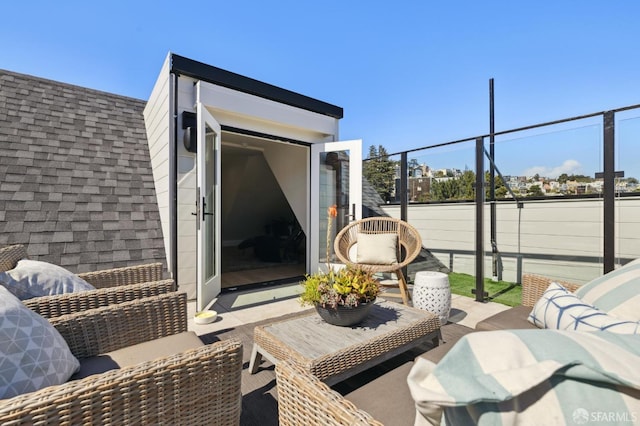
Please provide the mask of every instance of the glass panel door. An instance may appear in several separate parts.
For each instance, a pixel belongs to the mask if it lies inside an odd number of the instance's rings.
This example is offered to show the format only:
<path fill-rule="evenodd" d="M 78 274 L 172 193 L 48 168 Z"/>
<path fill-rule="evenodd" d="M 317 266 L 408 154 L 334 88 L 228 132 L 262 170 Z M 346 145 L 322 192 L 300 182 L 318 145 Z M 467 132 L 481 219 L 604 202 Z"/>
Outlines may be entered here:
<path fill-rule="evenodd" d="M 326 270 L 328 264 L 337 262 L 333 249 L 333 242 L 337 233 L 347 224 L 362 217 L 362 140 L 354 140 L 353 141 L 333 142 L 311 145 L 311 233 L 313 237 L 309 239 L 310 271 Z"/>
<path fill-rule="evenodd" d="M 198 94 L 197 111 L 198 126 L 197 145 L 197 187 L 196 196 L 198 261 L 197 272 L 197 310 L 203 310 L 212 303 L 221 290 L 221 247 L 220 234 L 221 225 L 220 218 L 220 170 L 221 128 L 219 124 L 211 115 L 200 101 L 200 87 L 198 82 L 197 89 Z"/>

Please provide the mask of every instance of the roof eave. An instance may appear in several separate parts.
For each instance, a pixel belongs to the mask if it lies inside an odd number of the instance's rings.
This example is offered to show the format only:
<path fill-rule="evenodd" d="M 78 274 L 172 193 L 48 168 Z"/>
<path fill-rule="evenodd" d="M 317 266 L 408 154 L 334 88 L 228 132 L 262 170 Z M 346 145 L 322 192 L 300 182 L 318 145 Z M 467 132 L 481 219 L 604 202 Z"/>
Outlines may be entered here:
<path fill-rule="evenodd" d="M 343 108 L 285 89 L 247 77 L 200 62 L 175 54 L 171 54 L 170 69 L 171 73 L 182 75 L 253 95 L 310 111 L 339 119 L 343 118 Z"/>

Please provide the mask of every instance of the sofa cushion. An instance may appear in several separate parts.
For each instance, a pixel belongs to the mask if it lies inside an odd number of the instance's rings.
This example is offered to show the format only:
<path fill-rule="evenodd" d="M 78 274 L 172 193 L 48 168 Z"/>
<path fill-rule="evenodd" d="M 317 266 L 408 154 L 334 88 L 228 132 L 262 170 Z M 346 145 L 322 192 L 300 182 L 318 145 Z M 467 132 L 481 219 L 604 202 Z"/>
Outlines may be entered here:
<path fill-rule="evenodd" d="M 582 301 L 575 295 L 556 282 L 551 284 L 536 303 L 528 318 L 530 322 L 540 328 L 581 331 L 605 331 L 623 334 L 640 334 L 640 322 L 622 320 L 611 316 Z"/>
<path fill-rule="evenodd" d="M 28 308 L 4 287 L 0 286 L 0 399 L 9 398 L 21 394 L 35 391 L 50 386 L 65 383 L 79 367 L 79 362 L 72 354 L 67 343 L 60 334 L 47 320 Z"/>
<path fill-rule="evenodd" d="M 640 321 L 640 259 L 638 259 L 591 281 L 578 288 L 575 293 L 580 299 L 613 316 L 627 320 Z"/>
<path fill-rule="evenodd" d="M 531 307 L 519 305 L 493 315 L 477 323 L 475 329 L 479 331 L 487 331 L 509 329 L 532 329 L 537 327 L 527 320 L 532 310 Z"/>
<path fill-rule="evenodd" d="M 75 380 L 96 374 L 100 374 L 110 370 L 118 369 L 139 364 L 145 362 L 167 357 L 204 345 L 198 336 L 192 331 L 189 331 L 141 343 L 89 358 L 80 359 L 80 370 L 70 378 Z"/>
<path fill-rule="evenodd" d="M 76 275 L 62 267 L 45 262 L 27 259 L 20 259 L 14 269 L 4 272 L 0 272 L 0 283 L 21 300 L 31 299 L 29 298 L 92 290 L 96 289 L 94 287 Z"/>
<path fill-rule="evenodd" d="M 415 412 L 414 403 L 407 382 L 407 377 L 414 363 L 407 362 L 349 393 L 345 395 L 346 399 L 352 402 L 360 409 L 365 411 L 378 421 L 386 425 L 413 425 L 415 420 Z"/>
<path fill-rule="evenodd" d="M 617 422 L 632 424 L 634 415 L 640 411 L 640 370 L 628 367 L 640 363 L 640 340 L 635 336 L 600 332 L 590 333 L 536 329 L 532 330 L 505 330 L 469 334 L 463 337 L 437 365 L 423 359 L 417 360 L 408 377 L 409 386 L 418 412 L 416 424 L 483 424 L 502 425 L 525 424 L 537 425 L 572 424 L 577 414 L 582 421 L 586 411 L 588 420 L 592 414 L 617 413 L 626 418 Z"/>
<path fill-rule="evenodd" d="M 370 264 L 389 265 L 397 263 L 397 235 L 388 233 L 374 234 L 358 233 L 357 238 L 357 263 Z"/>

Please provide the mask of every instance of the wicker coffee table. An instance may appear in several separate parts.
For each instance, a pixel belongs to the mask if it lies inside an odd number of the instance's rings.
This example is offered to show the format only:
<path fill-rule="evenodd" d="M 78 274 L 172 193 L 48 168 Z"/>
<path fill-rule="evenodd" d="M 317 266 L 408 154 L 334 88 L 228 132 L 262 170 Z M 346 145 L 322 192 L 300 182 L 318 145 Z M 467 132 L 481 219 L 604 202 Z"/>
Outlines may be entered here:
<path fill-rule="evenodd" d="M 439 345 L 440 333 L 440 323 L 438 317 L 430 312 L 382 300 L 377 302 L 372 308 L 366 320 L 357 326 L 351 327 L 343 327 L 331 325 L 322 320 L 316 312 L 262 326 L 257 326 L 254 330 L 254 343 L 249 368 L 252 375 L 256 372 L 263 356 L 275 365 L 280 360 L 286 359 L 299 365 L 328 384 L 332 385 L 430 340 L 435 345 Z"/>

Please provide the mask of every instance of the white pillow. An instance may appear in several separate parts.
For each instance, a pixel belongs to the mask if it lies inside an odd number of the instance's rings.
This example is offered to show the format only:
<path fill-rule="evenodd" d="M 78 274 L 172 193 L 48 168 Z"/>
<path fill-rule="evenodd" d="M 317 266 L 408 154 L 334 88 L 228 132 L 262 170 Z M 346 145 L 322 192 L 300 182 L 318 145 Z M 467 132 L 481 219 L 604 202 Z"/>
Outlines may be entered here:
<path fill-rule="evenodd" d="M 357 259 L 356 263 L 369 264 L 389 265 L 398 263 L 397 256 L 397 235 L 389 233 L 373 234 L 358 233 L 357 238 Z"/>
<path fill-rule="evenodd" d="M 626 321 L 613 317 L 582 301 L 575 295 L 559 284 L 554 282 L 548 288 L 535 305 L 528 318 L 529 322 L 540 328 L 580 331 L 606 331 L 621 334 L 640 334 L 640 322 Z"/>
<path fill-rule="evenodd" d="M 72 354 L 67 343 L 60 334 L 47 320 L 28 308 L 6 289 L 0 285 L 0 399 L 10 398 L 17 395 L 35 391 L 50 386 L 65 383 L 80 366 L 79 362 Z"/>
<path fill-rule="evenodd" d="M 55 295 L 67 293 L 86 291 L 95 289 L 94 287 L 76 275 L 65 269 L 59 266 L 40 261 L 25 259 L 21 259 L 17 264 L 15 268 L 6 272 L 0 272 L 0 283 L 21 300 L 50 295 Z"/>

